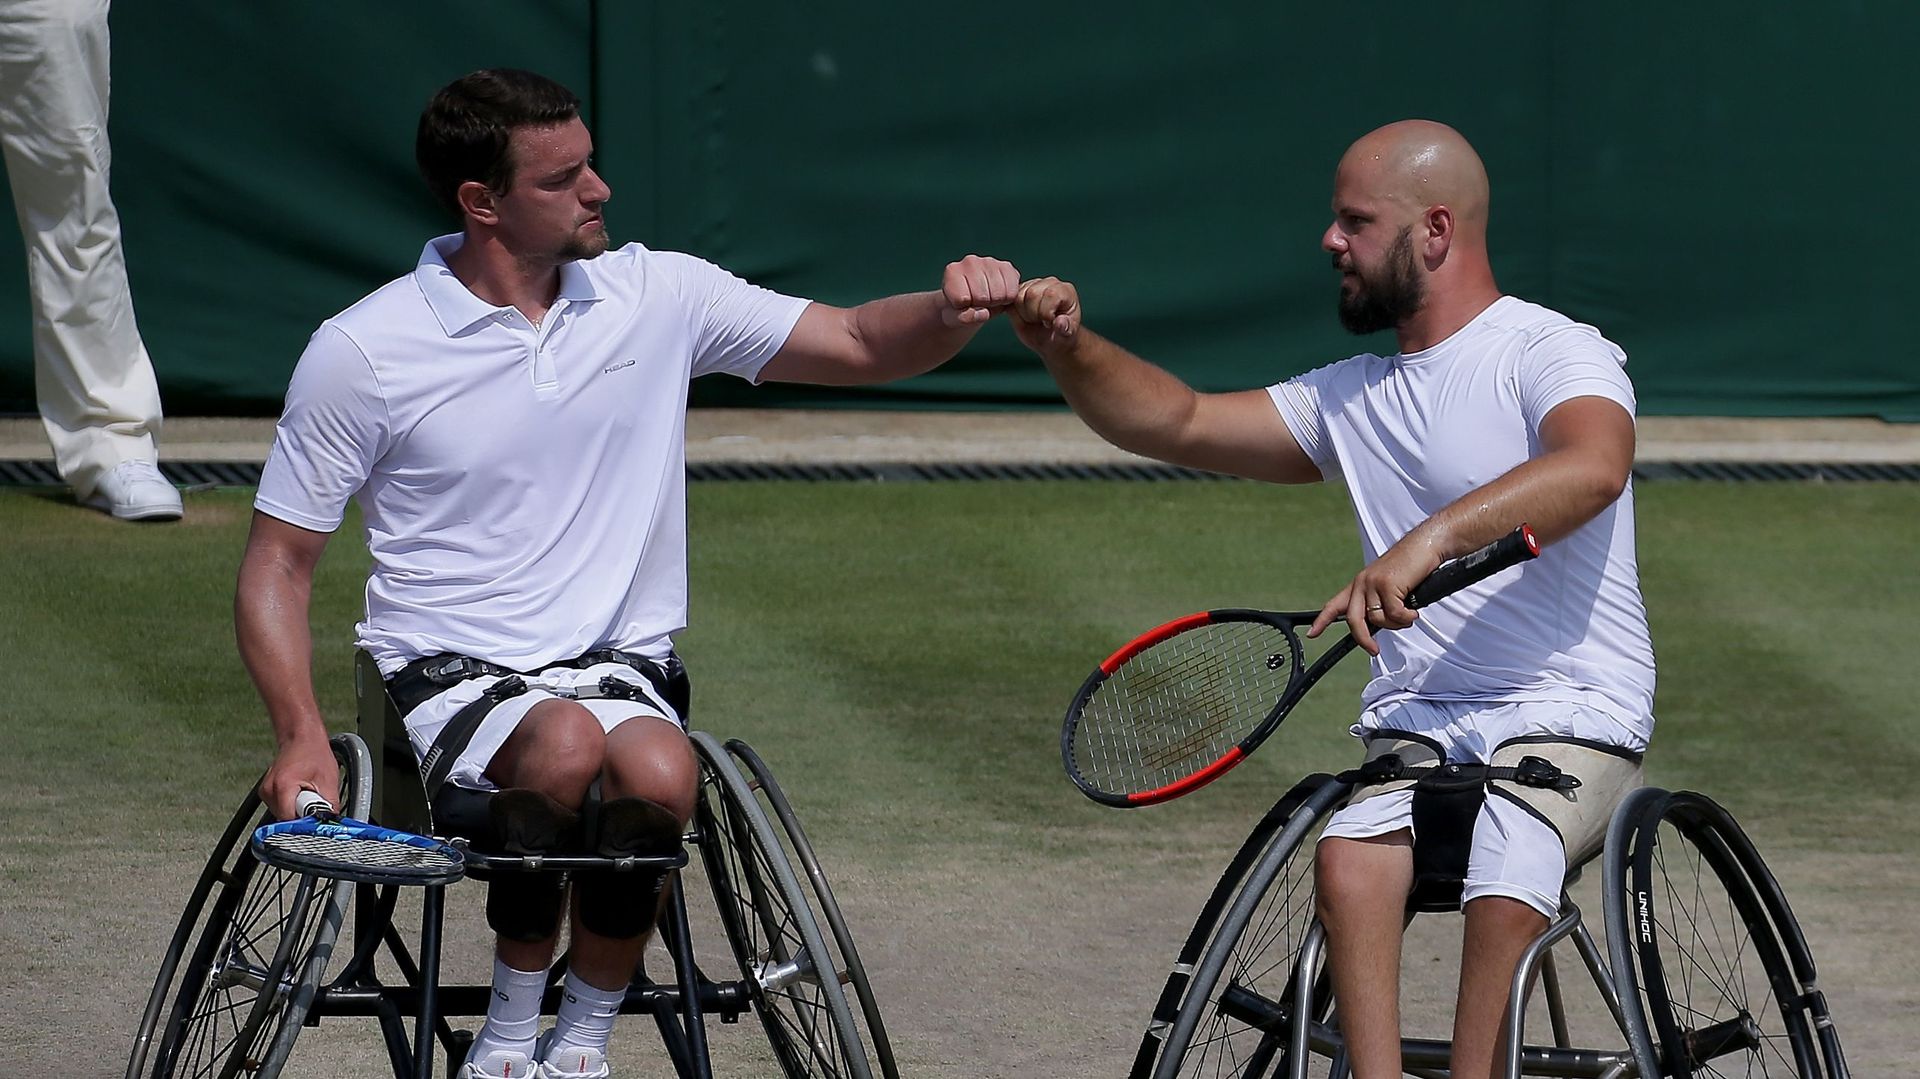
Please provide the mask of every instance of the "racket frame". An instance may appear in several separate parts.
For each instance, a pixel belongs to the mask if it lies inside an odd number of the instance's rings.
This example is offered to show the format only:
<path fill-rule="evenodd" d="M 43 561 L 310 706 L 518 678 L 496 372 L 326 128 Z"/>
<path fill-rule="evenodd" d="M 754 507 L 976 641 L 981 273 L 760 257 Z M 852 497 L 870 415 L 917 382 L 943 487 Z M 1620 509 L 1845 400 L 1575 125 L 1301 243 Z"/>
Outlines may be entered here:
<path fill-rule="evenodd" d="M 1188 615 L 1163 624 L 1140 635 L 1103 661 L 1081 686 L 1068 709 L 1061 736 L 1062 760 L 1069 779 L 1091 800 L 1118 808 L 1134 808 L 1163 803 L 1206 785 L 1236 766 L 1265 740 L 1329 670 L 1354 649 L 1357 642 L 1350 631 L 1304 667 L 1297 629 L 1314 621 L 1321 612 L 1275 612 L 1241 608 L 1222 608 Z M 1249 733 L 1210 764 L 1168 784 L 1145 791 L 1117 792 L 1094 785 L 1075 765 L 1074 741 L 1085 707 L 1099 687 L 1134 657 L 1158 644 L 1197 628 L 1231 621 L 1254 622 L 1278 628 L 1286 637 L 1293 659 L 1288 681 L 1273 706 Z M 1541 544 L 1529 526 L 1523 524 L 1507 535 L 1474 552 L 1441 565 L 1411 590 L 1403 602 L 1411 609 L 1430 605 L 1463 589 L 1538 556 Z"/>
<path fill-rule="evenodd" d="M 259 861 L 287 871 L 370 884 L 390 884 L 402 886 L 431 886 L 451 884 L 465 877 L 466 857 L 458 846 L 435 838 L 392 829 L 327 813 L 310 815 L 258 827 L 250 840 L 250 850 Z M 440 868 L 385 866 L 355 863 L 345 859 L 310 859 L 276 848 L 271 841 L 275 836 L 319 836 L 344 844 L 376 844 L 407 847 L 439 855 L 448 862 Z"/>

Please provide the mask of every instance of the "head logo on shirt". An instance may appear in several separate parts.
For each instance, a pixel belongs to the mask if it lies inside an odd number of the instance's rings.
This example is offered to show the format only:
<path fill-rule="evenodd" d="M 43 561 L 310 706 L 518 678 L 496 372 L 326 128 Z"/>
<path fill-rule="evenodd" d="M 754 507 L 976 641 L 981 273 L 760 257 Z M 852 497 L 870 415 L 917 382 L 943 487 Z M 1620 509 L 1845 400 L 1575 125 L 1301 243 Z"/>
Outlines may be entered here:
<path fill-rule="evenodd" d="M 609 366 L 603 369 L 603 373 L 607 374 L 611 374 L 623 369 L 631 367 L 635 365 L 637 361 L 630 358 Z"/>

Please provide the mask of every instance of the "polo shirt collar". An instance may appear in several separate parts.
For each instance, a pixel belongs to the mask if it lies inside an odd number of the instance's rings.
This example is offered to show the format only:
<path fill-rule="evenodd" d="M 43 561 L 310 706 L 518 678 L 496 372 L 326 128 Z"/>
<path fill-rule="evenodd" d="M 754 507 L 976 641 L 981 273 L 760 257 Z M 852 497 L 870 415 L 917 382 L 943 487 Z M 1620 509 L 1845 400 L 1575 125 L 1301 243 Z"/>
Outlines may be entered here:
<path fill-rule="evenodd" d="M 464 235 L 456 233 L 434 238 L 425 245 L 413 275 L 427 304 L 449 337 L 457 336 L 484 321 L 492 319 L 501 309 L 477 297 L 458 279 L 446 261 L 464 243 Z M 591 302 L 601 298 L 589 273 L 579 260 L 562 264 L 556 302 Z"/>

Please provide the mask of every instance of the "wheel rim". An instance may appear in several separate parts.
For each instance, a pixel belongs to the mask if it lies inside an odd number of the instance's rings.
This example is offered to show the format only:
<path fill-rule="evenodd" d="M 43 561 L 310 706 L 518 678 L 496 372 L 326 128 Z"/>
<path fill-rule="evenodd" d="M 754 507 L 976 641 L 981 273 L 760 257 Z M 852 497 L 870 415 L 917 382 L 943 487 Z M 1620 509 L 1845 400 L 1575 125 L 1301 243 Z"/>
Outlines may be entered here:
<path fill-rule="evenodd" d="M 1818 1076 L 1811 1059 L 1811 1036 L 1798 1000 L 1799 992 L 1770 920 L 1733 853 L 1711 823 L 1676 810 L 1670 801 L 1648 818 L 1635 839 L 1628 925 L 1638 963 L 1637 1000 L 1649 1018 L 1655 1058 L 1663 1074 L 1675 1076 Z"/>
<path fill-rule="evenodd" d="M 350 885 L 311 878 L 264 866 L 252 857 L 245 840 L 253 828 L 269 819 L 249 792 L 210 861 L 156 983 L 127 1072 L 161 1077 L 272 1076 L 279 1072 L 331 952 Z M 333 738 L 348 815 L 365 816 L 371 796 L 367 751 L 356 735 L 342 734 Z M 178 962 L 188 939 L 193 944 L 183 963 Z M 151 1047 L 153 1067 L 145 1069 Z"/>
<path fill-rule="evenodd" d="M 861 1032 L 883 1079 L 897 1079 L 898 1072 L 878 1004 L 852 936 L 813 849 L 779 785 L 764 761 L 745 743 L 737 739 L 727 741 L 726 748 L 744 768 L 743 778 L 749 778 L 764 815 L 777 826 L 786 842 L 785 854 L 790 864 L 805 873 L 815 905 L 816 922 L 823 916 L 831 934 L 825 940 L 834 966 L 843 984 L 850 988 L 859 1007 L 857 1019 L 862 1021 Z"/>
<path fill-rule="evenodd" d="M 703 793 L 696 815 L 710 840 L 702 844 L 702 858 L 720 909 L 720 918 L 735 949 L 755 1009 L 784 1071 L 790 1076 L 845 1076 L 868 1079 L 872 1071 L 865 1060 L 853 1058 L 845 1041 L 858 1042 L 836 971 L 821 968 L 815 957 L 831 960 L 791 869 L 779 852 L 768 850 L 742 797 L 745 780 L 730 784 L 719 769 L 729 766 L 717 746 L 701 748 Z"/>
<path fill-rule="evenodd" d="M 322 926 L 324 903 L 316 903 L 313 879 L 258 864 L 244 849 L 183 980 L 154 1074 L 192 1079 L 204 1076 L 258 1074 L 263 1063 L 265 1044 L 274 1029 L 270 1021 L 282 1011 L 295 989 L 286 972 L 304 970 Z"/>
<path fill-rule="evenodd" d="M 1317 797 L 1295 814 L 1251 873 L 1242 892 L 1227 911 L 1192 982 L 1156 1074 L 1162 1076 L 1210 1076 L 1287 1074 L 1295 1025 L 1292 991 L 1302 950 L 1314 925 L 1313 851 L 1330 807 L 1328 798 Z M 1325 1023 L 1331 1015 L 1331 993 L 1323 963 L 1315 962 L 1308 1020 Z"/>

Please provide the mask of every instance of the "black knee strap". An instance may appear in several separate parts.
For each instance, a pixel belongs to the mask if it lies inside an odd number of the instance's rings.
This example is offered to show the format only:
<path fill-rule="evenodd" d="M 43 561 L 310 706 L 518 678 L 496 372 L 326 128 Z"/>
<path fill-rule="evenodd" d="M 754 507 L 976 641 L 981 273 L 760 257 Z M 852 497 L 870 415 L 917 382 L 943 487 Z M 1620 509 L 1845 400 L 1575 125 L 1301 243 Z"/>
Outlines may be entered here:
<path fill-rule="evenodd" d="M 1413 833 L 1414 884 L 1408 902 L 1412 909 L 1455 909 L 1459 904 L 1468 866 L 1476 821 L 1486 796 L 1484 769 L 1465 768 L 1454 763 L 1436 767 L 1416 781 L 1411 803 Z"/>
<path fill-rule="evenodd" d="M 650 931 L 657 917 L 659 898 L 667 876 L 663 869 L 637 868 L 584 871 L 576 876 L 581 925 L 595 934 L 612 939 L 630 939 Z M 672 855 L 681 841 L 682 826 L 676 815 L 660 804 L 641 798 L 619 798 L 602 803 L 598 808 L 593 852 L 608 858 L 649 857 Z"/>

